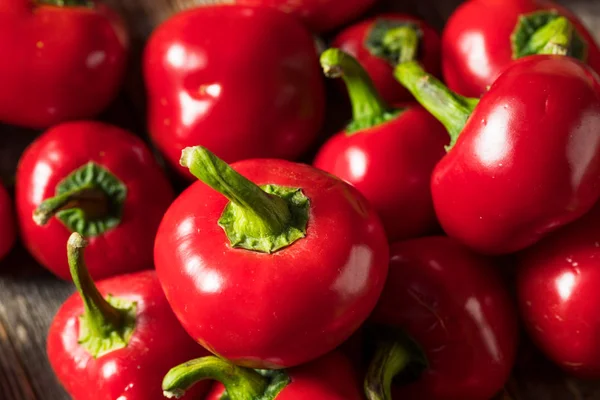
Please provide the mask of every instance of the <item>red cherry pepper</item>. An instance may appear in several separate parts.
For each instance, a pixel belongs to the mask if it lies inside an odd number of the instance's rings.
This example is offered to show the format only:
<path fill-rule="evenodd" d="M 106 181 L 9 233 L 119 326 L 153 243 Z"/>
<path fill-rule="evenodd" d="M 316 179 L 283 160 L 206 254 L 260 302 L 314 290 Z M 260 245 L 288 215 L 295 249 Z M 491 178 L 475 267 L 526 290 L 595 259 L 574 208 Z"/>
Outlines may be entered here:
<path fill-rule="evenodd" d="M 78 232 L 89 239 L 88 262 L 92 278 L 99 279 L 123 273 L 144 269 L 152 265 L 154 237 L 163 214 L 168 207 L 174 196 L 169 183 L 147 147 L 139 138 L 117 127 L 97 122 L 72 122 L 59 125 L 47 131 L 28 147 L 20 159 L 17 172 L 16 195 L 18 218 L 24 245 L 41 264 L 63 279 L 70 279 L 68 263 L 61 244 L 66 242 L 71 232 Z"/>
<path fill-rule="evenodd" d="M 287 370 L 258 372 L 245 368 L 236 366 L 226 361 L 213 356 L 197 359 L 173 368 L 165 377 L 163 381 L 163 388 L 167 397 L 178 397 L 192 387 L 197 382 L 207 379 L 212 379 L 222 382 L 217 384 L 205 400 L 221 400 L 225 394 L 229 400 L 253 400 L 257 399 L 274 400 L 363 400 L 363 395 L 359 381 L 350 361 L 339 352 L 332 352 L 310 363 Z"/>
<path fill-rule="evenodd" d="M 0 260 L 6 256 L 13 246 L 16 238 L 15 224 L 14 219 L 11 199 L 5 188 L 0 183 Z"/>
<path fill-rule="evenodd" d="M 380 216 L 390 241 L 415 237 L 429 233 L 438 226 L 432 203 L 429 181 L 434 167 L 445 153 L 444 147 L 449 139 L 445 128 L 423 108 L 413 103 L 394 108 L 387 105 L 379 96 L 367 74 L 353 57 L 337 49 L 329 49 L 322 54 L 321 61 L 325 74 L 331 77 L 342 77 L 347 85 L 353 107 L 353 119 L 344 131 L 331 138 L 319 151 L 313 164 L 317 167 L 331 173 L 355 186 L 369 201 Z"/>
<path fill-rule="evenodd" d="M 600 318 L 598 314 L 600 275 L 598 264 L 600 257 L 600 207 L 596 206 L 593 210 L 576 222 L 566 227 L 540 242 L 520 255 L 517 282 L 520 311 L 529 334 L 546 355 L 562 368 L 579 377 L 596 379 L 600 378 L 600 343 L 597 338 L 600 327 Z"/>
<path fill-rule="evenodd" d="M 345 0 L 342 2 L 335 0 L 299 0 L 295 1 L 283 0 L 234 0 L 234 4 L 246 6 L 268 6 L 290 14 L 301 20 L 305 25 L 313 31 L 318 33 L 329 31 L 358 17 L 374 4 L 378 0 Z"/>
<path fill-rule="evenodd" d="M 397 66 L 396 77 L 411 90 L 417 99 L 448 128 L 453 146 L 433 171 L 431 185 L 434 207 L 439 220 L 446 233 L 479 252 L 493 254 L 511 253 L 527 247 L 554 230 L 578 218 L 591 208 L 600 196 L 600 142 L 597 138 L 600 131 L 600 84 L 591 69 L 573 58 L 553 55 L 540 55 L 519 59 L 499 77 L 480 101 L 462 97 L 450 91 L 416 64 L 408 63 Z"/>
<path fill-rule="evenodd" d="M 184 149 L 181 163 L 203 182 L 197 182 L 179 196 L 166 213 L 158 232 L 155 244 L 155 262 L 159 278 L 175 313 L 190 335 L 210 351 L 239 365 L 255 368 L 284 368 L 310 361 L 334 349 L 358 328 L 375 306 L 386 277 L 388 247 L 383 228 L 375 212 L 354 188 L 328 174 L 308 166 L 280 160 L 248 160 L 229 166 L 201 146 Z"/>
<path fill-rule="evenodd" d="M 554 35 L 563 28 L 562 24 L 568 23 L 570 40 L 565 50 L 567 54 L 585 61 L 600 74 L 600 51 L 592 36 L 574 14 L 552 2 L 544 0 L 471 0 L 462 4 L 449 18 L 442 35 L 442 65 L 445 81 L 451 89 L 465 96 L 479 97 L 514 60 L 527 55 L 538 54 L 542 48 L 548 44 L 552 45 Z M 560 16 L 566 17 L 565 21 L 560 21 Z"/>
<path fill-rule="evenodd" d="M 154 271 L 146 271 L 120 276 L 94 284 L 87 270 L 84 260 L 84 250 L 87 244 L 81 235 L 73 233 L 68 241 L 67 250 L 72 277 L 79 293 L 71 296 L 60 308 L 51 325 L 48 336 L 47 351 L 50 362 L 58 378 L 71 396 L 78 400 L 163 400 L 160 384 L 162 378 L 172 366 L 187 360 L 193 354 L 200 356 L 208 353 L 190 338 L 179 324 L 168 304 Z M 208 386 L 204 384 L 195 387 L 186 400 L 207 392 Z"/>
<path fill-rule="evenodd" d="M 395 399 L 462 400 L 489 400 L 500 390 L 509 376 L 515 358 L 518 335 L 516 313 L 501 279 L 494 269 L 491 260 L 475 254 L 452 239 L 445 237 L 429 237 L 394 243 L 390 248 L 391 259 L 388 279 L 380 300 L 370 320 L 380 328 L 380 341 L 368 371 L 365 386 L 368 400 Z"/>
<path fill-rule="evenodd" d="M 428 72 L 436 76 L 441 76 L 440 58 L 441 50 L 440 39 L 438 33 L 423 21 L 407 14 L 387 13 L 357 23 L 347 28 L 341 32 L 333 39 L 332 46 L 340 49 L 355 57 L 365 69 L 372 80 L 377 90 L 385 101 L 395 103 L 413 100 L 412 95 L 394 79 L 393 68 L 400 61 L 418 60 Z"/>
<path fill-rule="evenodd" d="M 324 89 L 313 39 L 306 29 L 292 17 L 276 10 L 261 7 L 221 6 L 200 7 L 177 15 L 155 30 L 146 49 L 144 64 L 145 79 L 149 94 L 149 125 L 152 139 L 171 165 L 189 179 L 194 179 L 187 170 L 179 166 L 179 158 L 184 147 L 202 144 L 228 162 L 257 157 L 268 157 L 292 159 L 302 155 L 316 137 L 323 119 L 324 109 Z M 231 43 L 235 43 L 235 50 L 225 51 L 231 48 Z"/>
<path fill-rule="evenodd" d="M 0 62 L 0 122 L 36 128 L 44 128 L 68 120 L 94 117 L 102 111 L 118 93 L 126 65 L 128 50 L 128 37 L 123 23 L 116 13 L 100 2 L 95 0 L 0 0 L 0 53 L 10 58 L 10 62 Z"/>

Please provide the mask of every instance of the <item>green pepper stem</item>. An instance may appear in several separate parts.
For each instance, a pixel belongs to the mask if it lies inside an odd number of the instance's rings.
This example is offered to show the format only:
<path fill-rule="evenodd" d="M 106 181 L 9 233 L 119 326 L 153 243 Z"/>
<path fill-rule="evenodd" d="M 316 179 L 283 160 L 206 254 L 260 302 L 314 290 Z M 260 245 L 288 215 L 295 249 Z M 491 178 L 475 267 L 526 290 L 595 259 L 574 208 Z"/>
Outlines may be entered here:
<path fill-rule="evenodd" d="M 226 163 L 204 147 L 199 146 L 185 148 L 182 152 L 180 164 L 188 168 L 193 175 L 206 184 L 229 199 L 233 205 L 237 207 L 243 217 L 239 219 L 238 229 L 254 237 L 267 237 L 284 231 L 288 226 L 292 217 L 290 210 L 285 200 L 280 197 L 268 194 L 258 186 L 235 171 Z"/>
<path fill-rule="evenodd" d="M 98 338 L 109 338 L 115 331 L 119 331 L 125 323 L 123 312 L 109 304 L 101 295 L 93 281 L 86 266 L 84 259 L 84 250 L 88 243 L 79 233 L 75 232 L 68 238 L 67 249 L 68 262 L 73 281 L 82 299 L 84 306 L 84 310 L 83 318 L 91 335 Z"/>
<path fill-rule="evenodd" d="M 419 37 L 418 33 L 414 27 L 409 25 L 405 25 L 390 29 L 383 37 L 382 43 L 384 47 L 389 54 L 398 54 L 397 62 L 402 63 L 415 60 L 416 59 L 419 45 Z"/>
<path fill-rule="evenodd" d="M 45 200 L 35 209 L 32 216 L 34 221 L 37 225 L 45 225 L 59 211 L 78 208 L 84 211 L 85 215 L 91 219 L 100 218 L 109 214 L 109 200 L 105 192 L 101 190 L 94 185 L 87 185 Z"/>
<path fill-rule="evenodd" d="M 368 369 L 364 384 L 365 393 L 368 400 L 392 400 L 391 389 L 393 379 L 408 366 L 411 360 L 411 356 L 405 347 L 398 341 L 389 340 L 380 342 L 374 357 L 371 362 Z"/>
<path fill-rule="evenodd" d="M 544 54 L 567 55 L 571 46 L 574 28 L 570 21 L 565 17 L 561 16 L 553 20 L 537 31 L 531 36 L 530 45 L 534 52 L 538 54 Z"/>
<path fill-rule="evenodd" d="M 445 126 L 450 136 L 450 144 L 445 148 L 449 151 L 454 145 L 471 114 L 479 101 L 478 99 L 464 97 L 452 91 L 432 75 L 427 73 L 418 63 L 414 61 L 399 64 L 395 69 L 394 73 L 395 77 L 403 86 L 409 90 L 420 104 L 425 108 Z"/>
<path fill-rule="evenodd" d="M 390 108 L 379 94 L 368 74 L 355 58 L 339 49 L 335 48 L 331 48 L 322 53 L 320 61 L 324 74 L 329 78 L 342 78 L 346 86 L 352 106 L 354 121 L 365 121 L 380 117 L 390 110 Z"/>
<path fill-rule="evenodd" d="M 261 398 L 269 386 L 268 378 L 262 376 L 254 370 L 237 366 L 227 361 L 214 356 L 208 356 L 189 361 L 185 363 L 172 368 L 165 376 L 162 383 L 162 387 L 164 396 L 170 398 L 179 398 L 185 395 L 186 390 L 190 389 L 196 383 L 203 380 L 215 380 L 221 382 L 225 387 L 230 400 L 255 400 Z"/>

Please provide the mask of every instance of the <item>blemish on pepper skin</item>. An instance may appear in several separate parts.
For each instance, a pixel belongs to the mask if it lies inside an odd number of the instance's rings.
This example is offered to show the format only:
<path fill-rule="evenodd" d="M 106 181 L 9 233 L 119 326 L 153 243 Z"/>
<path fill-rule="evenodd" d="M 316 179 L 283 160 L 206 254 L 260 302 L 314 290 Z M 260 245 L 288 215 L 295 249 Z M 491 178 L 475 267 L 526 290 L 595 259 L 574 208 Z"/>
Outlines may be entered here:
<path fill-rule="evenodd" d="M 38 49 L 42 49 L 44 47 L 44 43 L 42 41 L 38 41 L 37 43 L 36 41 L 36 46 Z"/>
<path fill-rule="evenodd" d="M 165 126 L 170 126 L 171 121 L 170 120 L 169 118 L 165 118 L 163 122 Z"/>

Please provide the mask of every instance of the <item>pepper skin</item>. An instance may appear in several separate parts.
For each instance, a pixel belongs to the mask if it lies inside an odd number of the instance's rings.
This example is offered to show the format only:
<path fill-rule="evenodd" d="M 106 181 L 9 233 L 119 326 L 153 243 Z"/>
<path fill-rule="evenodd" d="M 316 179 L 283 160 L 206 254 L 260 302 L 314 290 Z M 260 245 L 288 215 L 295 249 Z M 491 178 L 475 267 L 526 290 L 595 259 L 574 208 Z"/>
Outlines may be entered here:
<path fill-rule="evenodd" d="M 61 278 L 70 279 L 66 255 L 62 249 L 72 230 L 81 233 L 91 242 L 87 250 L 90 273 L 94 279 L 101 279 L 115 275 L 144 269 L 152 265 L 154 237 L 163 214 L 174 197 L 171 186 L 150 152 L 142 140 L 122 129 L 102 123 L 85 121 L 64 123 L 47 131 L 26 149 L 19 162 L 16 179 L 16 194 L 17 212 L 23 244 L 39 263 Z M 53 204 L 47 204 L 61 198 L 56 191 L 77 171 L 86 173 L 91 161 L 97 168 L 95 178 L 103 178 L 108 173 L 121 182 L 125 193 L 121 198 L 120 210 L 115 209 L 114 190 L 107 192 L 100 186 L 94 186 L 87 192 L 84 184 L 91 177 L 83 175 L 69 187 L 74 188 L 72 197 Z M 73 218 L 79 225 L 68 225 L 64 223 Z M 37 223 L 31 218 L 35 211 Z M 54 213 L 64 219 L 53 218 Z M 45 204 L 51 206 L 42 210 Z"/>
<path fill-rule="evenodd" d="M 339 352 L 332 352 L 310 363 L 283 371 L 287 384 L 273 397 L 265 398 L 276 400 L 360 400 L 364 399 L 358 377 L 349 360 Z M 246 370 L 245 373 L 258 380 L 258 384 L 250 385 L 250 391 L 243 387 L 243 383 L 233 387 L 228 379 L 223 380 L 232 389 L 227 391 L 222 383 L 217 383 L 204 400 L 221 400 L 223 395 L 227 394 L 231 400 L 239 400 L 257 397 L 246 397 L 258 388 L 257 393 L 262 394 L 261 386 L 269 386 L 268 382 L 261 382 L 260 376 L 255 372 Z M 186 373 L 193 374 L 188 368 L 175 367 L 165 379 L 168 387 L 163 384 L 163 388 L 168 394 L 175 387 L 181 387 L 182 377 Z M 232 375 L 243 368 L 233 367 L 235 369 Z M 173 380 L 171 376 L 178 376 Z"/>
<path fill-rule="evenodd" d="M 272 9 L 222 5 L 201 7 L 178 14 L 159 27 L 152 36 L 146 48 L 144 63 L 145 80 L 149 95 L 149 128 L 152 139 L 171 166 L 192 181 L 193 176 L 179 165 L 179 158 L 184 147 L 202 144 L 228 162 L 251 158 L 267 157 L 293 159 L 303 154 L 316 137 L 323 121 L 324 109 L 324 88 L 312 37 L 300 23 L 287 14 Z M 223 51 L 230 48 L 235 42 L 235 50 Z"/>
<path fill-rule="evenodd" d="M 374 307 L 384 284 L 387 268 L 388 245 L 381 222 L 366 200 L 352 187 L 328 174 L 308 166 L 280 160 L 246 160 L 229 166 L 202 147 L 184 149 L 181 164 L 189 167 L 193 174 L 206 183 L 196 182 L 177 198 L 166 213 L 158 231 L 155 244 L 155 263 L 158 275 L 168 300 L 184 328 L 208 350 L 241 366 L 274 369 L 295 366 L 312 360 L 332 350 L 343 342 L 362 324 Z M 290 214 L 297 207 L 276 194 L 268 195 L 252 182 L 282 189 L 291 188 L 309 200 L 303 208 Z M 276 239 L 273 235 L 287 243 L 284 247 L 266 248 L 262 245 Z M 297 228 L 291 229 L 296 220 L 305 221 Z M 230 203 L 216 190 L 229 196 Z M 247 239 L 240 244 L 234 238 Z"/>
<path fill-rule="evenodd" d="M 424 106 L 446 125 L 455 144 L 433 170 L 431 185 L 434 207 L 439 220 L 446 233 L 481 253 L 494 254 L 512 253 L 530 246 L 554 230 L 575 220 L 591 209 L 600 196 L 600 84 L 595 73 L 584 64 L 570 57 L 551 55 L 537 55 L 517 60 L 498 78 L 481 100 L 463 98 L 447 90 L 442 84 L 426 74 L 416 65 L 398 66 L 396 77 L 406 83 Z"/>
<path fill-rule="evenodd" d="M 393 244 L 390 249 L 391 258 L 388 279 L 380 300 L 371 318 L 372 323 L 390 328 L 401 329 L 411 338 L 427 361 L 427 365 L 414 382 L 402 385 L 391 382 L 394 375 L 387 369 L 393 365 L 400 372 L 410 366 L 412 354 L 403 354 L 406 348 L 400 348 L 395 361 L 388 358 L 392 353 L 383 347 L 379 350 L 389 364 L 373 362 L 368 373 L 365 387 L 369 400 L 390 399 L 386 396 L 375 395 L 382 385 L 372 384 L 379 382 L 388 388 L 392 385 L 391 393 L 394 399 L 463 400 L 489 400 L 501 389 L 508 378 L 516 355 L 518 333 L 516 313 L 501 278 L 497 274 L 491 261 L 470 251 L 449 237 L 427 237 Z M 382 376 L 386 376 L 383 382 L 377 379 Z"/>
<path fill-rule="evenodd" d="M 401 85 L 395 80 L 393 72 L 395 63 L 379 54 L 367 45 L 369 38 L 372 34 L 375 26 L 382 21 L 392 25 L 414 25 L 420 33 L 414 51 L 414 55 L 427 71 L 435 76 L 441 76 L 441 45 L 438 33 L 423 21 L 411 15 L 394 13 L 387 13 L 359 22 L 344 29 L 333 40 L 331 46 L 342 50 L 356 58 L 367 72 L 383 99 L 389 103 L 398 103 L 413 100 L 412 95 Z"/>
<path fill-rule="evenodd" d="M 600 378 L 600 343 L 598 343 L 598 333 L 600 329 L 600 319 L 597 311 L 600 300 L 598 289 L 600 285 L 600 271 L 597 266 L 600 255 L 600 207 L 596 206 L 592 211 L 574 223 L 562 229 L 519 255 L 519 267 L 517 277 L 517 282 L 519 305 L 523 320 L 530 336 L 542 351 L 553 361 L 571 374 L 583 378 L 596 379 Z"/>
<path fill-rule="evenodd" d="M 12 204 L 11 198 L 4 187 L 0 183 L 0 260 L 4 258 L 9 252 L 15 243 L 16 235 Z"/>
<path fill-rule="evenodd" d="M 436 164 L 445 154 L 444 146 L 448 144 L 449 138 L 445 128 L 430 114 L 416 103 L 408 103 L 394 108 L 389 106 L 381 99 L 367 75 L 354 58 L 336 49 L 330 49 L 322 54 L 321 61 L 325 71 L 334 71 L 337 77 L 340 73 L 347 83 L 355 116 L 347 129 L 337 134 L 327 141 L 316 155 L 314 166 L 330 173 L 350 183 L 362 193 L 376 210 L 381 218 L 389 241 L 413 238 L 430 233 L 438 227 L 431 196 L 430 183 L 431 174 Z"/>
<path fill-rule="evenodd" d="M 504 69 L 508 67 L 514 59 L 511 44 L 511 36 L 521 16 L 536 12 L 553 10 L 568 18 L 575 30 L 587 44 L 587 55 L 585 59 L 591 67 L 600 73 L 600 50 L 593 37 L 574 14 L 552 2 L 541 0 L 471 0 L 462 4 L 449 18 L 442 35 L 442 68 L 445 81 L 451 89 L 462 95 L 473 97 L 480 97 Z"/>
<path fill-rule="evenodd" d="M 125 70 L 128 53 L 128 36 L 123 23 L 119 16 L 102 3 L 95 0 L 0 0 L 0 53 L 9 58 L 10 62 L 0 62 L 0 121 L 11 124 L 35 128 L 46 128 L 68 120 L 90 118 L 100 113 L 118 93 Z"/>
<path fill-rule="evenodd" d="M 116 277 L 99 282 L 96 286 L 87 273 L 82 259 L 85 242 L 79 234 L 75 233 L 69 240 L 70 251 L 79 252 L 80 261 L 75 262 L 73 278 L 80 292 L 73 295 L 61 306 L 52 323 L 48 334 L 47 351 L 51 365 L 61 383 L 75 400 L 164 400 L 160 386 L 161 379 L 173 365 L 183 362 L 193 355 L 200 356 L 208 353 L 187 335 L 176 319 L 166 300 L 154 271 L 145 271 Z M 122 310 L 108 303 L 103 296 L 109 296 L 122 302 L 135 302 L 135 309 L 125 322 L 133 324 L 133 331 L 128 331 L 123 342 L 122 336 L 124 320 L 115 317 L 122 316 Z M 208 384 L 202 383 L 192 389 L 184 399 L 198 399 L 208 391 Z M 103 342 L 108 349 L 94 356 L 86 346 L 94 340 Z M 96 335 L 94 329 L 99 329 L 113 340 L 89 337 Z M 86 337 L 81 326 L 87 326 L 90 335 Z M 89 306 L 84 306 L 81 292 Z"/>
<path fill-rule="evenodd" d="M 374 4 L 377 0 L 345 0 L 342 2 L 335 0 L 298 0 L 294 1 L 284 0 L 234 0 L 234 4 L 245 6 L 268 6 L 290 14 L 297 18 L 312 31 L 318 33 L 329 31 L 342 25 L 358 17 Z"/>

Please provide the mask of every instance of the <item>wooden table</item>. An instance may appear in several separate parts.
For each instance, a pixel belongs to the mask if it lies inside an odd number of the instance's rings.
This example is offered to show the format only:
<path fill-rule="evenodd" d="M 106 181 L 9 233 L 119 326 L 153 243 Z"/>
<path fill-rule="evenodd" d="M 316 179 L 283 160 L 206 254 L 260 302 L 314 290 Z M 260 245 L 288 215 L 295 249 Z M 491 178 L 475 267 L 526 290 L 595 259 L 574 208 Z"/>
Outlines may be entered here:
<path fill-rule="evenodd" d="M 45 339 L 49 323 L 63 300 L 74 291 L 72 285 L 58 280 L 36 264 L 23 248 L 18 246 L 0 266 L 0 400 L 64 400 L 69 398 L 55 379 L 45 355 Z M 177 10 L 196 4 L 215 2 L 213 0 L 105 0 L 115 8 L 120 10 L 128 22 L 134 39 L 134 50 L 126 87 L 114 105 L 101 118 L 117 124 L 144 136 L 144 96 L 139 68 L 139 57 L 145 39 L 155 26 Z M 566 377 L 541 358 L 528 343 L 524 341 L 521 357 L 512 379 L 507 385 L 506 391 L 498 398 L 518 400 L 565 400 L 600 399 L 600 383 L 586 382 L 577 382 Z M 17 160 L 21 152 L 38 133 L 31 131 L 0 125 L 0 175 L 8 181 L 13 177 Z M 382 0 L 381 8 L 410 12 L 421 16 L 438 28 L 460 1 L 454 0 Z M 586 0 L 572 1 L 562 1 L 579 15 L 600 41 L 600 0 Z M 335 128 L 339 121 L 328 123 L 329 128 Z"/>

